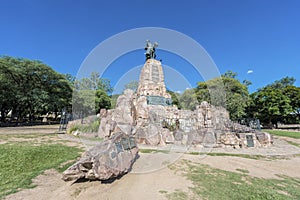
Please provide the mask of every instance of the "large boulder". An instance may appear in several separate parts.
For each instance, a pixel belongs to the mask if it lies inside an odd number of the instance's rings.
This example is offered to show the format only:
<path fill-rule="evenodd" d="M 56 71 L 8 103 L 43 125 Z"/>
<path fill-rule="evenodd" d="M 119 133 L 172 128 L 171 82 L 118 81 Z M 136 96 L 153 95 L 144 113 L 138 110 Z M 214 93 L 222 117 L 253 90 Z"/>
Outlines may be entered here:
<path fill-rule="evenodd" d="M 216 137 L 214 132 L 211 130 L 207 130 L 205 134 L 204 133 L 203 143 L 208 145 L 209 143 L 209 145 L 214 144 L 216 144 L 217 140 L 216 142 Z"/>
<path fill-rule="evenodd" d="M 230 132 L 227 132 L 220 135 L 220 142 L 224 145 L 235 148 L 240 148 L 241 142 L 239 138 L 234 134 Z"/>
<path fill-rule="evenodd" d="M 264 132 L 257 132 L 255 133 L 257 140 L 258 140 L 260 144 L 265 146 L 268 145 L 273 144 L 273 136 L 271 134 Z"/>
<path fill-rule="evenodd" d="M 190 145 L 195 145 L 203 143 L 204 133 L 198 130 L 193 130 L 195 131 L 188 132 L 188 139 L 187 144 Z"/>
<path fill-rule="evenodd" d="M 120 131 L 127 134 L 127 135 L 131 135 L 133 127 L 132 126 L 136 124 L 135 115 L 136 117 L 136 112 L 135 108 L 133 104 L 133 100 L 135 97 L 134 92 L 128 89 L 124 91 L 124 94 L 120 95 L 117 100 L 116 108 L 115 109 L 109 110 L 102 109 L 99 114 L 101 119 L 100 121 L 100 125 L 98 131 L 98 137 L 102 138 L 106 137 L 110 137 L 115 133 Z"/>
<path fill-rule="evenodd" d="M 147 103 L 147 98 L 144 96 L 142 96 L 137 99 L 136 108 L 135 107 L 136 111 L 136 118 L 139 119 L 139 118 L 144 119 L 148 119 L 149 117 L 149 113 Z"/>
<path fill-rule="evenodd" d="M 110 137 L 112 133 L 113 132 L 114 132 L 116 126 L 116 122 L 112 119 L 112 114 L 113 110 L 108 110 L 102 109 L 100 113 L 100 123 L 98 131 L 98 137 L 102 138 L 106 137 Z"/>
<path fill-rule="evenodd" d="M 165 144 L 173 144 L 175 140 L 174 137 L 173 133 L 168 129 L 167 128 L 163 128 L 162 131 L 162 137 L 164 141 Z"/>
<path fill-rule="evenodd" d="M 112 137 L 95 146 L 86 152 L 84 154 L 76 163 L 63 172 L 62 180 L 68 181 L 77 180 L 83 178 L 91 180 L 106 180 L 117 177 L 126 173 L 130 170 L 132 166 L 138 155 L 138 148 L 133 137 L 129 136 L 124 133 L 118 132 L 120 133 L 115 133 Z"/>
<path fill-rule="evenodd" d="M 161 133 L 160 127 L 157 126 L 153 124 L 150 124 L 146 129 L 146 144 L 154 145 L 158 145 L 160 142 L 161 137 L 160 136 L 160 131 Z"/>
<path fill-rule="evenodd" d="M 117 100 L 116 107 L 112 115 L 112 119 L 118 123 L 124 124 L 128 124 L 132 125 L 136 122 L 135 121 L 133 113 L 134 106 L 133 103 L 133 99 L 135 98 L 134 93 L 132 90 L 128 89 L 124 91 L 124 94 L 120 95 Z"/>
<path fill-rule="evenodd" d="M 182 144 L 184 136 L 185 133 L 181 130 L 178 129 L 173 132 L 174 136 L 175 143 L 178 144 Z"/>

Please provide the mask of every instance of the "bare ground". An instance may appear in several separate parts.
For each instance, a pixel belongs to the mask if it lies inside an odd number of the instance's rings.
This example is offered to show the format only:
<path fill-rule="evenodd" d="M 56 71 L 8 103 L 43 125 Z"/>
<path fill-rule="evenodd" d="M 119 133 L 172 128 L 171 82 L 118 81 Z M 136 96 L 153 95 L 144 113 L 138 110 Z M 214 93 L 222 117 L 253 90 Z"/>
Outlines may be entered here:
<path fill-rule="evenodd" d="M 38 134 L 52 134 L 56 132 L 58 132 L 59 126 L 60 125 L 39 125 L 37 126 L 28 126 L 10 127 L 0 127 L 0 134 Z"/>
<path fill-rule="evenodd" d="M 182 176 L 169 169 L 167 165 L 178 161 L 182 159 L 187 159 L 197 163 L 206 164 L 212 167 L 234 172 L 241 173 L 237 169 L 249 170 L 249 175 L 262 178 L 279 178 L 275 174 L 280 174 L 300 178 L 300 148 L 290 144 L 285 140 L 300 144 L 300 140 L 280 137 L 276 137 L 274 145 L 268 148 L 242 149 L 238 150 L 234 149 L 211 149 L 212 152 L 234 153 L 239 154 L 282 155 L 281 159 L 267 160 L 257 160 L 238 157 L 226 156 L 215 156 L 193 155 L 178 153 L 140 153 L 140 157 L 134 164 L 132 171 L 119 179 L 114 180 L 112 183 L 102 183 L 98 181 L 91 181 L 71 183 L 72 182 L 65 182 L 61 180 L 61 174 L 52 169 L 48 170 L 33 180 L 34 184 L 38 186 L 31 189 L 25 189 L 17 193 L 7 196 L 7 199 L 12 200 L 19 199 L 32 200 L 51 199 L 55 200 L 80 199 L 86 200 L 89 199 L 107 199 L 111 200 L 118 199 L 130 200 L 141 199 L 166 199 L 165 194 L 173 192 L 178 189 L 187 192 L 192 183 Z M 72 143 L 76 142 L 73 138 Z"/>

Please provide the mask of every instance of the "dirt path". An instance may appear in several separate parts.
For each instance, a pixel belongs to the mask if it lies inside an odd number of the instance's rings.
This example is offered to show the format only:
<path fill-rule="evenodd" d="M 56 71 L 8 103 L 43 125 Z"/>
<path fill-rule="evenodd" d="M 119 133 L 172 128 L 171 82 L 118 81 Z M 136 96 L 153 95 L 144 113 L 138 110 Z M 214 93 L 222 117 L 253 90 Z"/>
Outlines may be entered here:
<path fill-rule="evenodd" d="M 279 178 L 276 174 L 282 175 L 286 175 L 292 177 L 300 178 L 300 157 L 292 157 L 288 159 L 273 160 L 271 161 L 260 160 L 248 159 L 239 157 L 223 156 L 207 156 L 204 158 L 198 158 L 192 155 L 186 155 L 183 157 L 197 163 L 210 165 L 211 167 L 234 172 L 238 172 L 237 169 L 241 169 L 248 170 L 250 176 L 262 178 Z"/>
<path fill-rule="evenodd" d="M 43 199 L 62 200 L 76 199 L 83 200 L 95 199 L 108 200 L 141 200 L 156 199 L 161 200 L 166 199 L 166 193 L 172 193 L 178 189 L 187 193 L 192 185 L 185 177 L 175 173 L 167 167 L 170 164 L 185 159 L 201 164 L 206 164 L 218 169 L 240 173 L 242 173 L 236 169 L 249 171 L 249 175 L 262 178 L 280 178 L 275 174 L 280 174 L 300 178 L 300 148 L 285 141 L 285 140 L 300 144 L 299 139 L 291 139 L 276 137 L 275 141 L 273 146 L 268 148 L 237 149 L 211 149 L 212 152 L 244 154 L 277 155 L 282 155 L 286 157 L 285 159 L 265 160 L 257 160 L 238 157 L 226 156 L 215 156 L 193 155 L 178 153 L 164 153 L 160 152 L 150 153 L 140 153 L 140 157 L 134 164 L 131 172 L 116 180 L 111 183 L 102 183 L 98 181 L 73 183 L 69 182 L 65 182 L 61 180 L 61 174 L 52 169 L 34 179 L 34 183 L 37 187 L 30 189 L 25 189 L 17 193 L 7 196 L 7 200 L 39 200 Z M 15 130 L 8 128 L 1 128 L 0 133 L 20 133 Z M 54 133 L 57 127 L 53 126 L 46 129 L 42 133 Z M 32 133 L 29 127 L 24 133 Z M 40 133 L 40 129 L 36 127 L 36 131 Z M 69 141 L 73 143 L 79 142 L 74 140 Z M 66 136 L 62 139 L 71 139 Z"/>
<path fill-rule="evenodd" d="M 23 190 L 6 198 L 8 200 L 39 200 L 43 199 L 58 200 L 76 199 L 83 200 L 93 199 L 110 200 L 123 200 L 154 199 L 161 200 L 166 199 L 165 192 L 173 192 L 177 189 L 181 189 L 183 191 L 188 192 L 188 188 L 191 184 L 186 178 L 179 175 L 175 175 L 174 172 L 166 167 L 165 167 L 158 170 L 147 173 L 141 173 L 139 168 L 137 173 L 134 168 L 131 173 L 127 174 L 111 183 L 102 183 L 98 181 L 86 182 L 81 182 L 73 184 L 70 182 L 65 182 L 61 180 L 61 174 L 60 174 L 54 170 L 48 170 L 43 174 L 34 179 L 34 183 L 38 185 L 36 188 Z M 143 160 L 152 156 L 145 154 L 143 159 L 139 160 L 134 164 L 137 166 L 143 165 Z M 157 158 L 163 156 L 158 154 Z"/>
<path fill-rule="evenodd" d="M 118 200 L 122 199 L 126 200 L 153 199 L 166 199 L 165 192 L 169 193 L 174 192 L 177 188 L 188 193 L 188 187 L 192 186 L 190 182 L 184 177 L 176 174 L 162 163 L 159 169 L 141 173 L 141 169 L 145 170 L 149 167 L 143 167 L 146 161 L 151 162 L 158 159 L 166 161 L 168 158 L 162 153 L 156 153 L 155 155 L 151 154 L 141 154 L 141 157 L 137 160 L 131 173 L 127 174 L 111 183 L 104 184 L 98 181 L 88 182 L 81 182 L 73 184 L 69 182 L 65 182 L 61 180 L 61 174 L 53 170 L 49 170 L 35 179 L 34 183 L 38 185 L 36 188 L 24 190 L 15 194 L 8 196 L 7 199 L 12 200 L 18 199 L 27 200 L 54 199 L 52 200 L 80 199 L 78 200 L 97 199 Z M 281 174 L 300 178 L 300 157 L 294 157 L 287 160 L 275 160 L 271 161 L 247 159 L 238 157 L 216 156 L 208 156 L 202 157 L 195 155 L 185 155 L 178 159 L 187 159 L 197 163 L 210 165 L 215 168 L 239 173 L 237 169 L 249 170 L 249 175 L 262 178 L 278 178 L 275 174 Z"/>
<path fill-rule="evenodd" d="M 0 127 L 0 134 L 52 134 L 58 132 L 59 126 L 60 125 L 38 125 L 36 126 L 29 126 L 11 127 Z"/>

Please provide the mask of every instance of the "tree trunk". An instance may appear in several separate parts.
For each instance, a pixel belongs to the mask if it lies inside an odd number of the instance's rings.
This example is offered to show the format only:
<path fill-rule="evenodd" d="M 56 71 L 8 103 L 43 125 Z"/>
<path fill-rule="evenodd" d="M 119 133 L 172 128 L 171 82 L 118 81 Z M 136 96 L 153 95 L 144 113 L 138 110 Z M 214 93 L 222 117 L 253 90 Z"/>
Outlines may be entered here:
<path fill-rule="evenodd" d="M 5 109 L 1 109 L 1 122 L 5 122 L 6 114 L 4 110 Z"/>

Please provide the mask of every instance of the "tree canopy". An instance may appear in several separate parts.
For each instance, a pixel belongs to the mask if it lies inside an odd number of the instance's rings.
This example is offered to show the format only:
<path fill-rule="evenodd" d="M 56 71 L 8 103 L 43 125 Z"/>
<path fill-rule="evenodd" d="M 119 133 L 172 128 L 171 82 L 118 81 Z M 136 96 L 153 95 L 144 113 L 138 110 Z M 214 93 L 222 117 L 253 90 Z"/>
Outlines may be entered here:
<path fill-rule="evenodd" d="M 124 89 L 124 90 L 129 89 L 133 90 L 135 93 L 137 91 L 139 83 L 139 81 L 135 80 L 130 81 L 129 83 L 125 84 Z"/>
<path fill-rule="evenodd" d="M 109 109 L 114 105 L 118 95 L 111 95 L 113 90 L 110 84 L 110 80 L 100 77 L 99 73 L 94 72 L 88 77 L 77 79 L 69 74 L 64 75 L 54 71 L 52 68 L 40 61 L 4 56 L 0 58 L 0 103 L 1 121 L 5 121 L 9 112 L 12 112 L 12 118 L 23 119 L 25 118 L 30 120 L 37 116 L 49 113 L 54 113 L 57 115 L 64 107 L 70 112 L 72 107 L 73 114 L 81 116 L 98 113 L 103 108 Z M 228 71 L 221 76 L 204 82 L 198 82 L 197 87 L 185 91 L 181 94 L 170 91 L 167 92 L 172 95 L 173 104 L 177 105 L 179 109 L 195 109 L 197 104 L 206 101 L 216 106 L 223 106 L 229 111 L 231 119 L 235 120 L 244 117 L 259 118 L 262 123 L 270 125 L 280 122 L 287 123 L 299 123 L 300 119 L 300 88 L 295 86 L 295 78 L 291 77 L 285 77 L 261 88 L 249 96 L 248 86 L 252 83 L 246 80 L 241 82 L 237 79 L 237 73 Z M 136 90 L 139 81 L 132 81 L 125 85 L 125 89 L 131 89 Z"/>
<path fill-rule="evenodd" d="M 250 117 L 255 117 L 260 119 L 262 123 L 270 126 L 279 122 L 288 123 L 292 123 L 299 122 L 300 94 L 300 88 L 293 85 L 296 80 L 292 77 L 285 77 L 264 87 L 257 90 L 257 91 L 250 95 L 251 99 L 247 108 L 247 112 Z"/>
<path fill-rule="evenodd" d="M 30 121 L 36 114 L 45 114 L 49 112 L 57 113 L 59 111 L 64 107 L 70 107 L 72 89 L 70 83 L 66 80 L 65 76 L 56 72 L 50 67 L 40 61 L 24 59 L 22 58 L 15 58 L 6 56 L 4 57 L 0 57 L 0 101 L 1 117 L 3 122 L 7 114 L 11 111 L 14 117 L 21 118 L 28 116 Z"/>
<path fill-rule="evenodd" d="M 195 110 L 197 105 L 199 104 L 196 96 L 195 89 L 191 88 L 193 89 L 186 89 L 179 97 L 180 104 L 182 109 L 193 110 Z"/>
<path fill-rule="evenodd" d="M 106 109 L 111 108 L 111 99 L 109 95 L 112 93 L 113 89 L 110 84 L 110 80 L 100 77 L 99 73 L 93 71 L 89 77 L 82 78 L 74 81 L 73 100 L 72 104 L 73 108 L 72 109 L 74 117 L 80 117 L 92 114 L 99 113 L 100 109 L 104 108 Z"/>
<path fill-rule="evenodd" d="M 249 97 L 248 86 L 249 82 L 245 81 L 242 83 L 236 78 L 237 74 L 231 71 L 229 71 L 220 77 L 209 80 L 205 82 L 199 82 L 197 88 L 195 89 L 196 95 L 198 102 L 206 101 L 216 106 L 224 106 L 229 111 L 231 119 L 235 120 L 242 117 L 246 115 L 245 111 Z"/>

